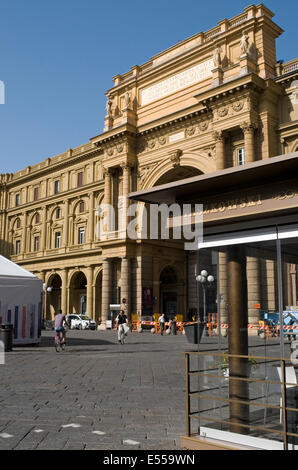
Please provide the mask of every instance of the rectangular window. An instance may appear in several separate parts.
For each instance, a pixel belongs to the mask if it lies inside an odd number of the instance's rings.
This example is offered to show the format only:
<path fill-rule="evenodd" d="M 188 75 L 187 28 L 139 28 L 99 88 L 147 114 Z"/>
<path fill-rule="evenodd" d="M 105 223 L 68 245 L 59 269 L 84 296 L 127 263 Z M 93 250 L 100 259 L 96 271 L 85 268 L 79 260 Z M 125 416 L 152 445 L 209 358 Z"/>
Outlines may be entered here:
<path fill-rule="evenodd" d="M 19 193 L 15 195 L 15 206 L 19 206 L 20 204 L 20 194 Z"/>
<path fill-rule="evenodd" d="M 85 230 L 85 228 L 84 227 L 80 227 L 79 229 L 78 238 L 78 243 L 80 244 L 84 244 Z"/>
<path fill-rule="evenodd" d="M 237 151 L 237 165 L 244 165 L 245 163 L 245 149 L 243 148 L 239 148 Z"/>
<path fill-rule="evenodd" d="M 39 251 L 39 236 L 35 236 L 34 239 L 34 250 L 35 252 Z"/>
<path fill-rule="evenodd" d="M 79 172 L 77 175 L 77 184 L 78 186 L 82 186 L 83 184 L 83 172 Z"/>
<path fill-rule="evenodd" d="M 56 210 L 56 219 L 60 219 L 61 217 L 61 208 L 58 207 Z"/>
<path fill-rule="evenodd" d="M 54 183 L 54 194 L 58 194 L 60 191 L 60 180 L 56 180 Z"/>
<path fill-rule="evenodd" d="M 56 232 L 55 235 L 55 248 L 60 248 L 61 246 L 61 232 Z"/>
<path fill-rule="evenodd" d="M 15 254 L 20 254 L 21 242 L 20 240 L 16 240 L 15 250 Z"/>
<path fill-rule="evenodd" d="M 83 213 L 85 209 L 84 207 L 84 203 L 82 200 L 79 204 L 79 213 Z"/>
<path fill-rule="evenodd" d="M 38 187 L 34 188 L 34 201 L 38 200 L 38 188 L 36 188 Z"/>

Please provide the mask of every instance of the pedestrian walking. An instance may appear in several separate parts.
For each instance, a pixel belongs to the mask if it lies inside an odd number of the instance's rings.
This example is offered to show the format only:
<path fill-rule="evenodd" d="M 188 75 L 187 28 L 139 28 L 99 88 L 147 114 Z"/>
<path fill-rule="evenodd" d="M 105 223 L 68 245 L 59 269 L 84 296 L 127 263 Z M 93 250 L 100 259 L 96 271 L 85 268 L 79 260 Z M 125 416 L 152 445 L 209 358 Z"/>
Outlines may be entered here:
<path fill-rule="evenodd" d="M 161 314 L 161 315 L 158 320 L 160 327 L 160 332 L 162 336 L 163 334 L 163 333 L 165 325 L 165 314 Z"/>
<path fill-rule="evenodd" d="M 125 326 L 128 322 L 128 320 L 124 312 L 124 310 L 120 310 L 119 314 L 116 319 L 116 327 L 118 331 L 118 341 L 119 343 L 123 343 L 124 339 L 124 335 L 126 335 L 124 328 L 124 324 Z"/>

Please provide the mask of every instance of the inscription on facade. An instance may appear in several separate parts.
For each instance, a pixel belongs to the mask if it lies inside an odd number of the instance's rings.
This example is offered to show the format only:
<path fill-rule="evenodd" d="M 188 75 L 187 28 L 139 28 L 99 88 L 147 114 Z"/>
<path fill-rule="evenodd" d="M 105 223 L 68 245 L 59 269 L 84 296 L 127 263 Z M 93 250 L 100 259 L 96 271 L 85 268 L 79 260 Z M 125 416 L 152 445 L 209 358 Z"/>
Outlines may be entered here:
<path fill-rule="evenodd" d="M 195 66 L 185 70 L 141 91 L 141 105 L 145 105 L 162 98 L 170 94 L 192 85 L 209 77 L 212 76 L 212 69 L 214 69 L 214 62 L 212 58 Z"/>
<path fill-rule="evenodd" d="M 172 143 L 185 138 L 185 134 L 183 130 L 182 132 L 176 133 L 169 136 L 169 143 Z"/>

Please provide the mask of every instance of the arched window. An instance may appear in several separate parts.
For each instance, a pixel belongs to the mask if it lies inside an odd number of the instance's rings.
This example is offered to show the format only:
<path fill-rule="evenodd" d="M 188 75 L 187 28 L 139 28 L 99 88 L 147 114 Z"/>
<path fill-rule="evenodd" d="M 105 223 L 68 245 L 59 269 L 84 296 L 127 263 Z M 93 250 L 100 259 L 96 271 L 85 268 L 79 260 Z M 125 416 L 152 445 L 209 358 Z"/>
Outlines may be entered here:
<path fill-rule="evenodd" d="M 21 222 L 20 218 L 17 218 L 16 223 L 16 227 L 18 230 L 21 226 Z"/>
<path fill-rule="evenodd" d="M 36 224 L 40 223 L 40 214 L 37 212 L 35 216 L 35 222 Z"/>

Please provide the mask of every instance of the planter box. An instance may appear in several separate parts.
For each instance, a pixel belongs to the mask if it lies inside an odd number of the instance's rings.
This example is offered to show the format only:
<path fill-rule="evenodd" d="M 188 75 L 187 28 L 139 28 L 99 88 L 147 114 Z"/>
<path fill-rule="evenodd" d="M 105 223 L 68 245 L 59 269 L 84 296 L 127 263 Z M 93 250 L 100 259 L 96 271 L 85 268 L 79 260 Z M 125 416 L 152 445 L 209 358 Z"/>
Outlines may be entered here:
<path fill-rule="evenodd" d="M 185 325 L 184 328 L 186 337 L 188 342 L 194 344 L 198 344 L 201 340 L 202 335 L 204 330 L 204 324 L 200 324 L 196 323 L 196 324 L 189 325 Z"/>

